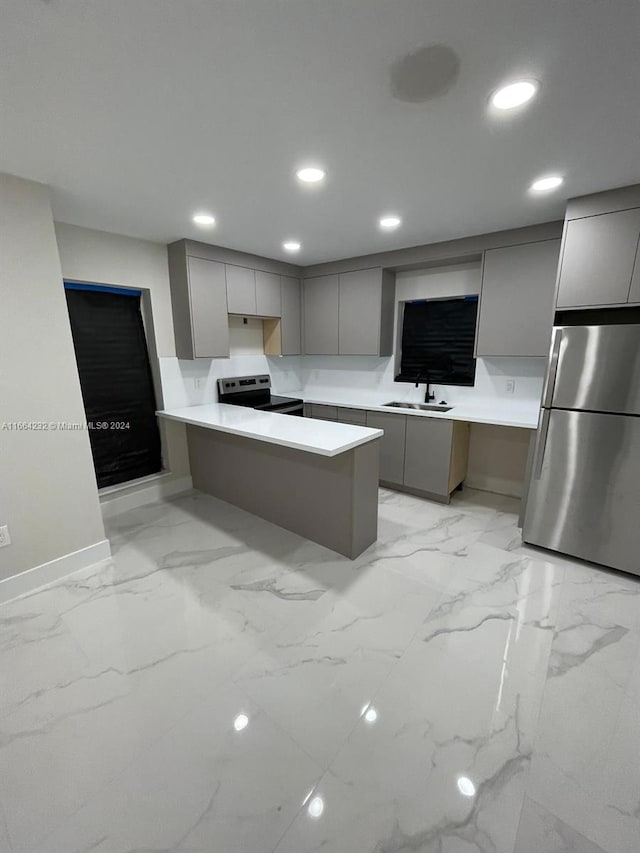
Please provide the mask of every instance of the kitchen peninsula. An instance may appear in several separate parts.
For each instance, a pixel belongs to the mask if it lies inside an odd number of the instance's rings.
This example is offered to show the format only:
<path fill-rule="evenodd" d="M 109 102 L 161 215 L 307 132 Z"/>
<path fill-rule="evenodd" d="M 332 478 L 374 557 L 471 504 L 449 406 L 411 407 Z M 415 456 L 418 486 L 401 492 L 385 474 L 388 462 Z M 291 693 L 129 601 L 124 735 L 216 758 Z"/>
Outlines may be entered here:
<path fill-rule="evenodd" d="M 226 404 L 210 404 L 159 411 L 160 417 L 186 424 L 190 463 L 194 488 L 231 503 L 348 557 L 354 559 L 377 539 L 379 447 L 382 430 L 347 424 L 331 423 L 254 410 Z"/>

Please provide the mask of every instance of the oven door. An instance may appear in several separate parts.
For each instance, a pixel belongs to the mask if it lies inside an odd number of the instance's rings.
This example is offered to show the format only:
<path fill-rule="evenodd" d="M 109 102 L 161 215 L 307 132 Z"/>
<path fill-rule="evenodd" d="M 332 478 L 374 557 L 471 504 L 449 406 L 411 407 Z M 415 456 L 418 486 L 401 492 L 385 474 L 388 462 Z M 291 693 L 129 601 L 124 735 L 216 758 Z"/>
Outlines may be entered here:
<path fill-rule="evenodd" d="M 304 411 L 303 403 L 296 403 L 271 408 L 267 410 L 275 413 L 291 415 L 296 416 L 303 417 Z"/>

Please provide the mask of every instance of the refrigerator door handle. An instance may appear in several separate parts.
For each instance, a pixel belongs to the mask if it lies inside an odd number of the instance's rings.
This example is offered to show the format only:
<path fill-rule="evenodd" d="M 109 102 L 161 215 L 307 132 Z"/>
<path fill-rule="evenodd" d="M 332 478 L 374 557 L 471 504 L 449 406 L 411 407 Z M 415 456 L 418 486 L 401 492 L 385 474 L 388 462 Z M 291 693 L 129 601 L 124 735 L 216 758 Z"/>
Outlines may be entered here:
<path fill-rule="evenodd" d="M 551 413 L 551 409 L 542 409 L 542 416 L 538 432 L 537 444 L 535 454 L 535 460 L 533 468 L 533 476 L 535 480 L 539 480 L 541 475 L 545 452 L 550 419 Z"/>
<path fill-rule="evenodd" d="M 549 365 L 541 405 L 545 408 L 551 407 L 555 388 L 560 346 L 562 339 L 563 328 L 557 327 L 553 331 L 553 335 L 549 359 Z"/>

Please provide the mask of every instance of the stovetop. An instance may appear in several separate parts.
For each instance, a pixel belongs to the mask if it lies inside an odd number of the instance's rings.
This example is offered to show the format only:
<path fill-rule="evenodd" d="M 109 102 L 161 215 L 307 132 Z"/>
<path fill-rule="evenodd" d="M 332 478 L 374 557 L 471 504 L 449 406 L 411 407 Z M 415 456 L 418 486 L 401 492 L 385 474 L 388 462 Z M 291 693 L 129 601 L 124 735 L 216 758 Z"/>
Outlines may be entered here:
<path fill-rule="evenodd" d="M 247 376 L 218 379 L 218 402 L 223 403 L 242 406 L 262 410 L 270 410 L 293 405 L 302 405 L 303 400 L 295 398 L 290 398 L 271 394 L 271 381 L 269 375 L 259 375 L 255 376 Z"/>

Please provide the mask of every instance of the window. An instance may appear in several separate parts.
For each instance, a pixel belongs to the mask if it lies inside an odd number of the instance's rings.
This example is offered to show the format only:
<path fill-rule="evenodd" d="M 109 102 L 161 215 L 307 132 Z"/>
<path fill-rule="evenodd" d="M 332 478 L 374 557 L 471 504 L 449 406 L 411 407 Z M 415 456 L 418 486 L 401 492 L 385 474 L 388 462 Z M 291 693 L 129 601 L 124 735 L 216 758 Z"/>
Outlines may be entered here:
<path fill-rule="evenodd" d="M 467 296 L 458 298 L 444 299 L 420 300 L 404 303 L 400 372 L 395 381 L 404 382 L 429 381 L 435 384 L 460 385 L 474 386 L 476 362 L 474 356 L 475 333 L 478 302 L 478 296 Z"/>
<path fill-rule="evenodd" d="M 156 403 L 141 311 L 141 291 L 64 282 L 74 346 L 98 486 L 105 487 L 159 472 L 162 468 L 160 437 L 155 413 Z"/>

